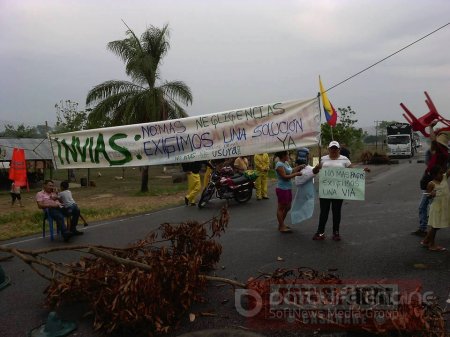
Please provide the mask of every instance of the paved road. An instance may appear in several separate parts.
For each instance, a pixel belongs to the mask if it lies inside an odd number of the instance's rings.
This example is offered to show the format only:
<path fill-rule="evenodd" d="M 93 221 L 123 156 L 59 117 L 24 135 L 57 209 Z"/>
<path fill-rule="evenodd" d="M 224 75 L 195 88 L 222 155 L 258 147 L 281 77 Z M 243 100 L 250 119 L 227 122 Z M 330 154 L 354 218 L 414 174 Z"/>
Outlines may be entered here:
<path fill-rule="evenodd" d="M 419 239 L 409 233 L 417 227 L 417 209 L 420 196 L 418 182 L 424 165 L 415 161 L 401 160 L 399 165 L 374 166 L 367 180 L 365 202 L 344 202 L 341 232 L 344 241 L 336 242 L 329 239 L 321 242 L 311 240 L 317 225 L 318 211 L 317 204 L 313 218 L 299 225 L 294 226 L 294 234 L 282 234 L 277 231 L 275 218 L 276 200 L 272 193 L 270 200 L 259 201 L 253 200 L 244 206 L 232 203 L 230 208 L 231 222 L 228 230 L 221 240 L 224 250 L 216 275 L 244 281 L 262 271 L 272 271 L 276 268 L 307 266 L 319 270 L 337 268 L 342 278 L 377 279 L 383 278 L 421 280 L 425 290 L 433 290 L 441 299 L 443 305 L 448 297 L 450 282 L 450 254 L 430 252 L 419 247 Z M 12 285 L 0 291 L 0 336 L 23 336 L 46 319 L 48 312 L 42 305 L 46 281 L 40 278 L 23 263 L 14 260 L 2 263 L 3 268 L 12 281 Z M 94 224 L 86 228 L 84 236 L 76 238 L 76 243 L 90 244 L 123 245 L 140 238 L 163 222 L 178 223 L 187 219 L 206 220 L 217 214 L 223 204 L 222 200 L 213 200 L 207 208 L 201 210 L 195 207 L 179 207 L 168 210 L 113 221 Z M 227 287 L 218 288 L 212 285 L 208 291 L 208 302 L 193 308 L 195 312 L 214 310 L 216 317 L 200 317 L 193 323 L 185 322 L 172 336 L 205 328 L 237 327 L 245 325 L 245 320 L 234 311 L 233 292 Z M 80 327 L 73 336 L 97 336 L 90 328 L 90 319 L 81 317 L 78 307 L 60 311 L 63 318 L 76 320 Z M 1 243 L 24 248 L 36 249 L 52 245 L 49 241 L 38 237 L 30 237 L 24 239 Z M 450 231 L 443 230 L 438 233 L 439 243 L 450 249 Z M 307 333 L 265 332 L 269 336 L 303 336 Z M 75 255 L 65 254 L 64 259 L 71 260 Z M 328 222 L 327 233 L 331 234 L 331 226 Z M 221 304 L 225 298 L 230 302 Z M 278 261 L 277 257 L 282 257 L 284 261 Z"/>

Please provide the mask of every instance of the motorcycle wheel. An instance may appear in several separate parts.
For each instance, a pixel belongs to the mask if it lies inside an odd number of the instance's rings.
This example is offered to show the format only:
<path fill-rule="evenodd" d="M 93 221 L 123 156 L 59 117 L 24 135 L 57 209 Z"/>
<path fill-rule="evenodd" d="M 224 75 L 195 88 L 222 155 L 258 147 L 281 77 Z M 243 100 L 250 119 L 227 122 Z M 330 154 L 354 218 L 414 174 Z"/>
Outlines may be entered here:
<path fill-rule="evenodd" d="M 235 198 L 235 200 L 239 203 L 244 203 L 250 200 L 252 196 L 252 189 L 248 189 L 248 190 L 241 192 L 236 193 Z"/>
<path fill-rule="evenodd" d="M 211 185 L 209 185 L 203 190 L 202 194 L 198 203 L 198 207 L 201 208 L 203 208 L 208 202 L 212 197 L 214 193 L 215 189 L 215 187 Z"/>

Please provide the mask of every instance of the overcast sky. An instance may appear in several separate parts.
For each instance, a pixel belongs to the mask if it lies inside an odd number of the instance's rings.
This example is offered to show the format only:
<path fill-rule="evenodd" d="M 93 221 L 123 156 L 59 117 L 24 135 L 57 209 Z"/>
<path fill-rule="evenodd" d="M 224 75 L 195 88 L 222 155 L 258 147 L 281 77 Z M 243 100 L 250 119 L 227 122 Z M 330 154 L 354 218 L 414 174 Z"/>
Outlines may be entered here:
<path fill-rule="evenodd" d="M 130 1 L 98 0 L 0 0 L 0 119 L 27 125 L 44 124 L 47 120 L 51 126 L 56 120 L 55 103 L 68 99 L 80 103 L 80 109 L 84 109 L 86 96 L 92 87 L 105 81 L 115 79 L 127 80 L 122 60 L 105 48 L 108 42 L 125 38 L 124 20 L 139 37 L 150 24 L 157 27 L 169 23 L 171 48 L 163 63 L 161 77 L 165 80 L 182 80 L 191 88 L 195 102 L 186 109 L 190 115 L 201 115 L 274 102 L 315 97 L 319 89 L 318 78 L 320 74 L 325 88 L 329 88 L 438 28 L 450 22 L 450 0 L 308 0 L 134 0 Z M 329 99 L 336 108 L 350 106 L 355 110 L 359 127 L 372 126 L 376 120 L 393 120 L 404 121 L 399 103 L 403 102 L 419 117 L 427 112 L 423 92 L 427 90 L 441 115 L 450 119 L 450 24 L 425 39 L 328 92 Z"/>

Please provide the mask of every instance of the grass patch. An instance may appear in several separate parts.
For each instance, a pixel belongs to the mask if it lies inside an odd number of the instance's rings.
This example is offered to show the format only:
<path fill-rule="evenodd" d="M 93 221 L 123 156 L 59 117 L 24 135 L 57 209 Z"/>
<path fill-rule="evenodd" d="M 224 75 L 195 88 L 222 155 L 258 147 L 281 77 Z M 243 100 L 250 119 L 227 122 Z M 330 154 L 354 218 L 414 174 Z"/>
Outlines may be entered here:
<path fill-rule="evenodd" d="M 140 193 L 141 181 L 141 171 L 137 168 L 107 168 L 99 170 L 90 170 L 90 180 L 95 182 L 95 187 L 80 187 L 80 179 L 87 177 L 87 169 L 75 170 L 77 181 L 70 186 L 73 196 L 80 208 L 83 216 L 89 223 L 107 220 L 115 218 L 154 211 L 165 208 L 184 204 L 184 195 L 187 189 L 186 182 L 176 183 L 172 182 L 171 172 L 180 172 L 179 168 L 170 166 L 170 170 L 163 170 L 163 166 L 154 166 L 149 168 L 149 191 L 145 193 Z M 9 191 L 0 191 L 0 240 L 5 240 L 40 233 L 42 230 L 43 212 L 36 207 L 35 194 L 41 189 L 41 185 L 27 191 L 22 189 L 22 201 L 24 208 L 17 205 L 11 206 Z M 55 180 L 55 185 L 59 187 L 60 181 L 67 179 L 67 171 L 54 171 L 51 179 Z M 118 181 L 117 177 L 125 177 Z"/>

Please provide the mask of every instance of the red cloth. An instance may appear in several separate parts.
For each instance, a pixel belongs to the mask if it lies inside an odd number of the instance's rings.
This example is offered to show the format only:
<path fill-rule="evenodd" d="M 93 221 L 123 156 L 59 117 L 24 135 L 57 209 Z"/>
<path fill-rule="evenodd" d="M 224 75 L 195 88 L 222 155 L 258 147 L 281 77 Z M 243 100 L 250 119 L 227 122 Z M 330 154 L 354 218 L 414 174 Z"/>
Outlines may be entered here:
<path fill-rule="evenodd" d="M 429 162 L 427 166 L 427 171 L 430 172 L 430 171 L 435 165 L 439 165 L 441 167 L 445 170 L 447 169 L 447 165 L 449 156 L 447 147 L 439 143 L 434 141 L 435 142 L 436 150 L 432 155 Z"/>
<path fill-rule="evenodd" d="M 10 164 L 9 173 L 9 179 L 13 181 L 16 186 L 27 186 L 27 176 L 26 163 L 24 149 L 18 148 L 14 148 Z"/>

